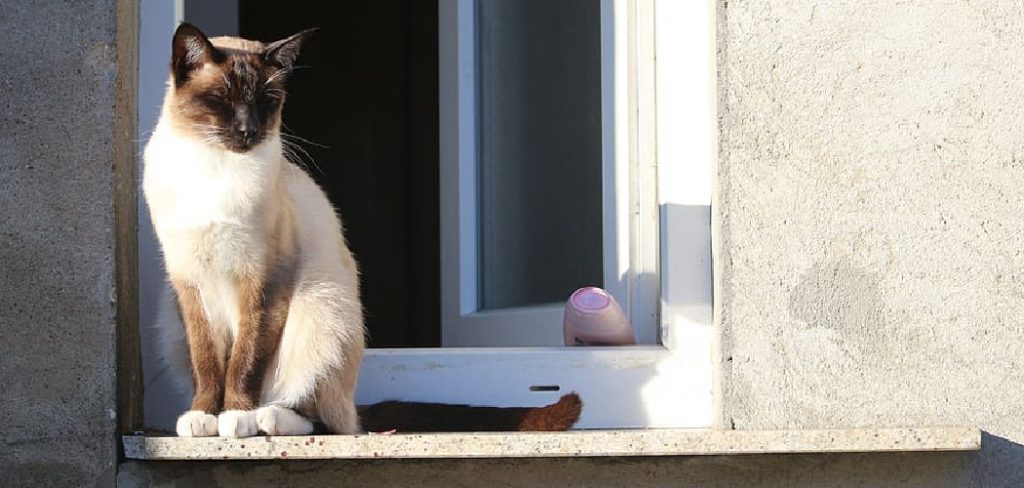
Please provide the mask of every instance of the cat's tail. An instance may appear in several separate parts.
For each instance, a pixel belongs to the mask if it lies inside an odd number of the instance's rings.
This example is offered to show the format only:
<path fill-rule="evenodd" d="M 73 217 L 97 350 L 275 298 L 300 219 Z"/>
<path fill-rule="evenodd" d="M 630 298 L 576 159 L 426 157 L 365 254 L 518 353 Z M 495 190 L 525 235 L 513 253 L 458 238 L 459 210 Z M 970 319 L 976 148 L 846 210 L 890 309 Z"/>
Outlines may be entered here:
<path fill-rule="evenodd" d="M 563 395 L 556 403 L 541 407 L 496 407 L 391 401 L 360 407 L 359 412 L 363 428 L 371 432 L 395 430 L 399 432 L 468 432 L 499 431 L 564 431 L 572 427 L 580 417 L 583 403 L 575 392 Z"/>

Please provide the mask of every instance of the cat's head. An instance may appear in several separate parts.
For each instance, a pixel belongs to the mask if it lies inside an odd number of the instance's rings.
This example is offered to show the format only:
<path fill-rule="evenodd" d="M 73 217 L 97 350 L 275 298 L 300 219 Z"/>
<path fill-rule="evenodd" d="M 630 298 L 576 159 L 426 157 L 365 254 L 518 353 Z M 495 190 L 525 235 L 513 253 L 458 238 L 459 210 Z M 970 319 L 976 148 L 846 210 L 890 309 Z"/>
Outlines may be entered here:
<path fill-rule="evenodd" d="M 280 130 L 280 117 L 286 94 L 286 83 L 303 42 L 315 29 L 305 30 L 285 39 L 265 45 L 259 42 L 229 37 L 209 38 L 194 26 L 183 22 L 177 29 L 172 40 L 171 91 L 167 102 L 172 116 L 179 126 L 207 142 L 241 154 L 248 151 Z"/>

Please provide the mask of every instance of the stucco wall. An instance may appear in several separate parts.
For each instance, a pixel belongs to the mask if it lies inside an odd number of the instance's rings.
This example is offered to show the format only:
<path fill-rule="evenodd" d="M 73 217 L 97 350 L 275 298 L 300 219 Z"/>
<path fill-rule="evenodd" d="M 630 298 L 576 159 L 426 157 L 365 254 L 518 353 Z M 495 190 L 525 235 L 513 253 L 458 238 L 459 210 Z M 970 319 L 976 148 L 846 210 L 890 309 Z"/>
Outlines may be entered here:
<path fill-rule="evenodd" d="M 0 3 L 0 181 L 0 486 L 112 486 L 116 476 L 118 411 L 127 423 L 132 409 L 117 402 L 117 317 L 135 317 L 133 267 L 123 265 L 134 260 L 132 239 L 116 239 L 134 234 L 133 109 L 134 75 L 132 3 L 123 1 L 53 2 L 6 0 Z M 130 345 L 120 354 L 127 359 L 133 349 Z"/>
<path fill-rule="evenodd" d="M 966 478 L 992 485 L 1024 486 L 1024 326 L 1024 17 L 1024 11 L 1015 2 L 758 0 L 722 3 L 720 87 L 721 145 L 717 210 L 723 364 L 724 418 L 738 429 L 920 425 L 972 425 L 990 432 L 980 455 L 962 465 Z M 953 480 L 935 474 L 932 485 L 955 485 Z"/>

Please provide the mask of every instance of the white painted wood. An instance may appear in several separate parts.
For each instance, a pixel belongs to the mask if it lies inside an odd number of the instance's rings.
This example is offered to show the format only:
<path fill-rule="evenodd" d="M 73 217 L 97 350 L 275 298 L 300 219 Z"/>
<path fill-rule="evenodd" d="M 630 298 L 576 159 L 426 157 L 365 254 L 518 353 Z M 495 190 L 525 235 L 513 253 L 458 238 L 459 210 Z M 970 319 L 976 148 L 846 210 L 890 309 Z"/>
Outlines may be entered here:
<path fill-rule="evenodd" d="M 712 170 L 716 155 L 717 116 L 714 103 L 716 91 L 715 85 L 714 4 L 710 1 L 680 2 L 673 0 L 656 0 L 655 32 L 658 49 L 656 66 L 658 191 L 662 225 L 661 241 L 662 299 L 662 341 L 670 347 L 691 342 L 693 335 L 703 335 L 712 327 L 711 210 L 713 177 Z"/>
<path fill-rule="evenodd" d="M 625 0 L 601 0 L 601 87 L 603 188 L 604 288 L 614 296 L 628 316 L 632 318 L 629 288 L 630 276 L 630 246 L 629 223 L 631 217 L 629 195 L 629 117 L 628 74 L 627 12 Z"/>
<path fill-rule="evenodd" d="M 631 323 L 636 324 L 638 344 L 660 344 L 659 330 L 661 323 L 660 309 L 661 277 L 659 248 L 660 228 L 657 176 L 656 90 L 654 8 L 654 0 L 630 0 L 625 4 L 628 10 L 626 39 L 628 55 L 627 61 L 616 66 L 626 65 L 628 80 L 627 94 L 628 117 L 618 119 L 620 124 L 624 121 L 629 141 L 628 187 L 629 263 L 627 275 Z"/>
<path fill-rule="evenodd" d="M 514 347 L 547 346 L 564 343 L 562 323 L 565 307 L 561 304 L 553 304 L 490 310 L 484 310 L 462 314 L 458 321 L 452 325 L 451 331 L 459 337 L 455 347 Z"/>
<path fill-rule="evenodd" d="M 525 307 L 496 310 L 479 310 L 478 225 L 478 157 L 476 31 L 476 2 L 472 0 L 442 0 L 439 5 L 440 156 L 442 303 L 442 345 L 446 347 L 485 347 L 551 345 L 560 344 L 562 312 L 558 306 Z"/>
<path fill-rule="evenodd" d="M 458 342 L 462 314 L 476 311 L 478 301 L 476 288 L 477 266 L 476 234 L 477 208 L 475 201 L 477 178 L 475 164 L 462 164 L 461 161 L 475 161 L 477 156 L 475 86 L 475 2 L 471 0 L 439 0 L 439 75 L 440 216 L 441 250 L 441 277 L 442 345 L 449 346 Z"/>
<path fill-rule="evenodd" d="M 572 391 L 579 393 L 585 404 L 578 428 L 707 427 L 712 417 L 708 368 L 710 359 L 707 353 L 690 356 L 677 355 L 660 346 L 637 346 L 621 348 L 454 348 L 432 349 L 376 349 L 369 351 L 365 359 L 357 391 L 357 401 L 361 404 L 398 399 L 404 400 L 513 406 L 541 405 L 553 402 L 562 394 Z M 531 391 L 530 386 L 558 385 L 559 392 Z"/>
<path fill-rule="evenodd" d="M 477 160 L 475 0 L 443 0 L 440 5 L 440 49 L 442 296 L 442 344 L 446 347 L 487 347 L 561 344 L 562 311 L 556 307 L 532 307 L 479 311 Z M 604 286 L 613 295 L 634 323 L 640 344 L 658 343 L 659 280 L 658 275 L 658 220 L 655 199 L 656 167 L 652 156 L 642 165 L 630 152 L 640 141 L 653 148 L 653 135 L 643 142 L 636 139 L 635 120 L 630 115 L 636 96 L 629 91 L 631 70 L 627 20 L 633 16 L 632 0 L 601 0 L 602 126 Z M 529 317 L 516 331 L 507 325 L 516 317 Z M 645 43 L 645 56 L 653 63 L 653 42 Z M 646 126 L 653 126 L 654 110 L 645 110 Z M 653 20 L 645 24 L 647 35 L 653 39 Z M 654 77 L 645 76 L 649 85 Z"/>
<path fill-rule="evenodd" d="M 561 331 L 548 321 L 561 319 L 561 306 L 476 312 L 476 110 L 470 87 L 474 87 L 473 0 L 441 0 L 440 9 L 442 236 L 442 290 L 459 290 L 443 298 L 444 345 L 493 346 L 470 349 L 370 350 L 367 354 L 357 395 L 362 404 L 388 399 L 503 405 L 537 405 L 554 401 L 559 393 L 530 391 L 530 385 L 558 385 L 562 391 L 577 391 L 586 402 L 580 428 L 645 427 L 705 427 L 712 424 L 712 405 L 710 277 L 691 272 L 686 265 L 710 262 L 709 224 L 699 219 L 675 219 L 676 212 L 667 210 L 681 188 L 655 176 L 663 164 L 671 165 L 672 175 L 693 180 L 707 176 L 711 162 L 705 149 L 696 150 L 697 158 L 670 152 L 668 160 L 662 159 L 660 140 L 687 128 L 678 121 L 710 116 L 706 112 L 688 116 L 684 105 L 662 106 L 650 90 L 687 71 L 711 41 L 687 46 L 650 32 L 661 20 L 650 0 L 602 0 L 602 66 L 603 156 L 605 163 L 606 250 L 605 270 L 609 273 L 606 286 L 629 307 L 650 283 L 641 278 L 655 276 L 655 284 L 693 293 L 665 295 L 662 306 L 671 312 L 649 322 L 653 337 L 658 325 L 673 333 L 663 338 L 665 345 L 624 348 L 498 348 L 503 345 L 560 344 L 560 334 L 548 338 L 542 334 Z M 661 205 L 660 229 L 656 222 L 636 217 L 643 209 Z M 655 49 L 668 44 L 666 52 L 686 51 L 688 58 L 660 53 L 655 65 Z M 657 315 L 657 304 L 627 310 Z M 710 181 L 692 181 L 686 184 L 710 191 Z M 658 279 L 659 259 L 672 265 Z M 674 11 L 684 16 L 695 8 L 688 2 L 675 4 L 692 6 Z M 696 96 L 710 97 L 713 92 L 706 85 Z"/>
<path fill-rule="evenodd" d="M 184 6 L 185 0 L 172 0 L 173 6 L 174 24 L 176 26 L 182 22 L 185 18 L 185 4 Z"/>
<path fill-rule="evenodd" d="M 619 430 L 554 432 L 405 434 L 385 435 L 260 437 L 246 439 L 125 436 L 123 440 L 125 456 L 130 459 L 153 460 L 197 460 L 212 459 L 258 460 L 315 459 L 571 457 L 634 456 L 674 456 L 760 454 L 976 451 L 981 447 L 981 432 L 978 428 L 950 427 L 946 428 L 914 428 L 835 430 L 747 431 L 725 430 Z"/>

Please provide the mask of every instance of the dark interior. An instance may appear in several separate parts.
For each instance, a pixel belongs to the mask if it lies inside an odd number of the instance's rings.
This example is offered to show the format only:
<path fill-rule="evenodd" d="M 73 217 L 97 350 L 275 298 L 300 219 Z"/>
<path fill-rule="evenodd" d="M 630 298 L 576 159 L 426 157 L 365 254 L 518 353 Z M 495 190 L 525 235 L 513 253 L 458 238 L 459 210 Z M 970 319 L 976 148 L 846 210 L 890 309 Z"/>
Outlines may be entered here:
<path fill-rule="evenodd" d="M 329 195 L 342 217 L 348 241 L 361 267 L 363 302 L 371 347 L 439 347 L 440 339 L 438 148 L 437 3 L 423 0 L 377 0 L 370 2 L 346 2 L 245 0 L 239 6 L 239 33 L 243 37 L 271 42 L 312 26 L 320 29 L 303 48 L 298 64 L 305 67 L 292 74 L 284 117 L 286 131 L 317 144 L 299 142 L 308 153 L 307 168 Z"/>

